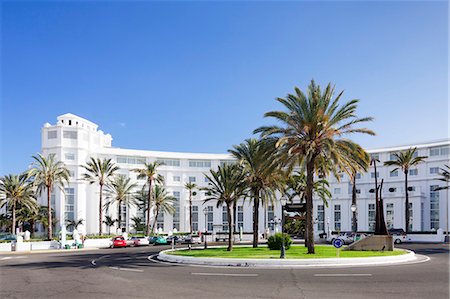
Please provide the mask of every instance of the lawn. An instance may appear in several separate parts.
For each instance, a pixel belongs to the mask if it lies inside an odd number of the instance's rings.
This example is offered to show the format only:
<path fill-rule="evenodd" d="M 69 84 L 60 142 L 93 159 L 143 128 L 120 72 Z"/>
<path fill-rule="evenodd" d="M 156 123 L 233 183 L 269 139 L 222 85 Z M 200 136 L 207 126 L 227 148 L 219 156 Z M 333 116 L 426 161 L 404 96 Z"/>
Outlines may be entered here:
<path fill-rule="evenodd" d="M 223 248 L 196 249 L 190 250 L 179 250 L 169 253 L 171 254 L 183 256 L 202 257 L 233 258 L 280 258 L 280 251 L 276 250 L 269 250 L 267 246 L 263 245 L 257 248 L 238 246 L 234 247 L 232 252 L 228 252 L 225 247 Z M 291 259 L 325 258 L 337 258 L 337 249 L 332 246 L 322 245 L 315 245 L 315 254 L 307 254 L 307 248 L 302 245 L 298 246 L 293 246 L 288 250 L 286 252 L 286 258 Z M 365 257 L 389 256 L 405 254 L 407 251 L 398 250 L 382 252 L 376 251 L 352 251 L 340 250 L 340 258 Z"/>

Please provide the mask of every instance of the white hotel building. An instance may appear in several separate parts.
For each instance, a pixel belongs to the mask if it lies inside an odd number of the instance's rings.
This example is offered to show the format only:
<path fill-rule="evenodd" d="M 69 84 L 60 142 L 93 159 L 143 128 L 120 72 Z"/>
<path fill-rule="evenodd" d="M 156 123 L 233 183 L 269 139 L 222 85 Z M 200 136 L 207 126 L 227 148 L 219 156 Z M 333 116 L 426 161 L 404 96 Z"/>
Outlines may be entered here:
<path fill-rule="evenodd" d="M 56 189 L 51 198 L 60 225 L 67 219 L 84 219 L 84 225 L 78 229 L 87 234 L 98 232 L 98 207 L 99 189 L 98 185 L 91 185 L 80 179 L 84 171 L 83 167 L 90 157 L 110 158 L 120 166 L 119 173 L 137 181 L 141 187 L 146 182 L 137 180 L 136 175 L 131 169 L 142 167 L 145 162 L 163 161 L 164 165 L 160 167 L 160 174 L 164 176 L 166 189 L 177 198 L 175 215 L 160 215 L 157 226 L 165 232 L 176 231 L 184 232 L 189 230 L 189 214 L 188 193 L 183 186 L 187 182 L 194 182 L 201 187 L 207 185 L 204 174 L 221 164 L 234 160 L 229 154 L 183 153 L 125 149 L 112 147 L 112 136 L 101 131 L 96 124 L 72 114 L 65 114 L 58 117 L 55 125 L 46 123 L 42 129 L 42 151 L 44 155 L 53 154 L 67 165 L 71 175 L 70 182 L 64 193 Z M 380 162 L 378 166 L 379 177 L 384 179 L 383 193 L 385 217 L 388 227 L 399 228 L 404 227 L 404 176 L 402 172 L 391 173 L 392 167 L 383 166 L 383 162 L 389 160 L 393 153 L 412 147 L 417 147 L 419 156 L 428 156 L 425 162 L 410 170 L 409 183 L 413 190 L 409 192 L 411 205 L 412 231 L 428 231 L 440 228 L 447 230 L 448 191 L 434 191 L 435 187 L 443 184 L 437 180 L 439 169 L 449 162 L 450 140 L 427 143 L 368 150 L 370 154 L 378 156 Z M 343 175 L 339 182 L 334 178 L 330 178 L 330 190 L 333 196 L 326 208 L 320 199 L 314 200 L 315 226 L 316 234 L 329 230 L 351 231 L 351 183 L 347 175 Z M 375 203 L 374 194 L 369 191 L 374 188 L 373 168 L 367 172 L 359 175 L 357 181 L 357 201 L 358 231 L 369 231 L 374 226 L 375 214 Z M 203 204 L 204 192 L 199 191 L 193 200 L 193 216 L 194 230 L 204 231 L 206 222 L 209 231 L 222 231 L 222 226 L 226 224 L 226 212 L 211 202 Z M 236 209 L 236 225 L 246 232 L 252 231 L 252 201 L 238 202 Z M 260 209 L 260 229 L 262 234 L 274 215 L 280 217 L 282 208 L 278 205 L 274 208 Z M 123 212 L 124 225 L 132 232 L 132 216 L 144 217 L 143 212 L 132 206 Z M 110 209 L 109 215 L 117 219 L 117 209 Z M 206 206 L 208 210 L 206 217 L 202 211 Z M 43 196 L 40 203 L 46 204 Z M 108 231 L 105 226 L 102 231 Z"/>

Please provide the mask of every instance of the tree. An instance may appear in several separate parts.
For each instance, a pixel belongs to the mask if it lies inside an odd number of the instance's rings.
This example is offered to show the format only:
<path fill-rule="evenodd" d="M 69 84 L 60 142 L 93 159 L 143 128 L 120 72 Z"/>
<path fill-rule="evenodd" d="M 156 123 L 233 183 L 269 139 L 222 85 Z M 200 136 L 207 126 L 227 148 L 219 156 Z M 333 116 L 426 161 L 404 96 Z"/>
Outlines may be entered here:
<path fill-rule="evenodd" d="M 117 216 L 118 221 L 119 229 L 121 229 L 122 221 L 122 205 L 128 207 L 135 204 L 133 194 L 137 184 L 131 182 L 130 178 L 126 178 L 125 176 L 117 175 L 112 182 L 107 185 L 107 198 L 108 200 L 105 205 L 107 209 L 111 206 L 115 205 L 117 208 L 118 218 Z"/>
<path fill-rule="evenodd" d="M 446 185 L 444 186 L 439 187 L 435 189 L 436 191 L 441 190 L 449 189 L 450 175 L 450 169 L 449 165 L 444 165 L 444 168 L 441 168 L 439 173 L 440 177 L 438 180 L 446 183 Z"/>
<path fill-rule="evenodd" d="M 34 160 L 32 164 L 32 168 L 30 169 L 29 173 L 33 178 L 39 194 L 41 194 L 43 190 L 47 190 L 47 206 L 50 212 L 48 214 L 48 238 L 50 241 L 53 236 L 52 212 L 51 201 L 51 192 L 57 187 L 64 193 L 64 188 L 69 180 L 69 171 L 63 162 L 54 160 L 56 159 L 55 154 L 51 154 L 46 157 L 40 154 L 32 157 Z"/>
<path fill-rule="evenodd" d="M 404 184 L 405 188 L 405 230 L 407 234 L 409 230 L 409 207 L 408 184 L 408 175 L 410 168 L 415 166 L 423 162 L 427 157 L 425 156 L 417 156 L 417 148 L 409 148 L 408 150 L 396 153 L 393 154 L 395 160 L 386 161 L 383 165 L 390 166 L 395 166 L 391 173 L 399 170 L 403 171 L 405 178 Z"/>
<path fill-rule="evenodd" d="M 66 226 L 69 228 L 73 227 L 73 228 L 78 230 L 78 226 L 83 225 L 84 221 L 84 219 L 80 219 L 78 220 L 66 220 Z"/>
<path fill-rule="evenodd" d="M 40 207 L 36 200 L 32 200 L 29 205 L 18 205 L 16 215 L 17 213 L 16 219 L 17 223 L 22 225 L 22 229 L 24 232 L 27 228 L 33 236 L 33 233 L 34 235 L 36 221 L 39 220 L 39 211 Z"/>
<path fill-rule="evenodd" d="M 242 167 L 245 174 L 244 178 L 250 191 L 250 195 L 253 200 L 253 246 L 255 249 L 258 245 L 259 233 L 259 206 L 266 201 L 274 201 L 276 191 L 280 186 L 283 177 L 280 166 L 275 157 L 275 145 L 272 139 L 259 140 L 255 139 L 248 139 L 228 151 L 239 161 L 239 163 Z"/>
<path fill-rule="evenodd" d="M 154 202 L 155 208 L 154 206 L 155 213 L 154 222 L 151 231 L 154 232 L 156 227 L 158 217 L 160 212 L 171 214 L 175 214 L 176 211 L 174 206 L 174 202 L 176 198 L 168 193 L 164 187 L 160 185 L 154 185 L 154 189 L 152 193 L 152 195 Z"/>
<path fill-rule="evenodd" d="M 186 183 L 185 186 L 189 193 L 189 210 L 190 228 L 190 234 L 194 233 L 193 232 L 192 215 L 192 198 L 193 192 L 195 196 L 195 192 L 192 191 L 196 188 L 197 188 L 197 185 L 194 183 Z"/>
<path fill-rule="evenodd" d="M 261 133 L 262 137 L 272 137 L 277 139 L 276 147 L 289 165 L 295 165 L 306 168 L 306 215 L 307 245 L 309 254 L 314 254 L 313 197 L 314 175 L 318 173 L 324 160 L 330 165 L 332 172 L 337 173 L 339 169 L 347 169 L 352 158 L 365 152 L 360 145 L 344 137 L 350 134 L 359 133 L 374 135 L 374 132 L 366 128 L 355 128 L 355 125 L 373 120 L 369 117 L 358 118 L 356 114 L 357 105 L 359 100 L 351 100 L 343 105 L 338 105 L 343 93 L 342 91 L 334 98 L 334 88 L 329 83 L 324 90 L 312 80 L 305 95 L 299 88 L 295 88 L 295 94 L 289 94 L 284 98 L 277 98 L 278 102 L 284 106 L 285 110 L 267 112 L 264 117 L 271 117 L 278 121 L 281 125 L 263 126 L 255 130 L 254 133 Z"/>
<path fill-rule="evenodd" d="M 115 224 L 117 221 L 117 219 L 113 219 L 110 215 L 106 215 L 105 218 L 106 219 L 102 222 L 108 227 L 108 235 L 110 235 L 110 228 L 115 225 Z"/>
<path fill-rule="evenodd" d="M 245 174 L 243 170 L 239 165 L 233 164 L 226 164 L 222 166 L 219 166 L 217 171 L 211 170 L 209 175 L 205 174 L 208 180 L 208 187 L 201 188 L 209 193 L 208 197 L 204 201 L 205 203 L 212 200 L 217 201 L 217 207 L 222 206 L 225 204 L 227 208 L 228 232 L 228 244 L 227 251 L 232 251 L 233 245 L 233 212 L 234 205 L 239 198 L 245 195 L 246 185 L 245 178 Z"/>
<path fill-rule="evenodd" d="M 6 229 L 6 231 L 10 231 L 11 230 L 12 222 L 10 215 L 6 213 L 2 213 L 1 215 L 0 213 L 0 229 Z"/>
<path fill-rule="evenodd" d="M 163 184 L 164 180 L 163 176 L 157 173 L 159 166 L 164 165 L 156 160 L 155 162 L 151 163 L 145 163 L 144 168 L 140 169 L 134 169 L 132 170 L 138 174 L 138 179 L 146 179 L 148 187 L 149 193 L 148 191 L 147 206 L 147 220 L 146 235 L 149 235 L 150 231 L 150 216 L 151 204 L 153 185 L 154 182 L 161 184 Z"/>
<path fill-rule="evenodd" d="M 144 230 L 146 226 L 144 222 L 143 224 L 142 218 L 136 216 L 131 218 L 131 221 L 133 221 L 133 225 L 132 223 L 133 229 L 137 232 L 139 232 L 144 231 Z"/>
<path fill-rule="evenodd" d="M 97 183 L 99 186 L 99 234 L 102 235 L 103 206 L 103 189 L 106 184 L 110 183 L 114 175 L 120 168 L 110 159 L 106 159 L 101 160 L 100 158 L 95 159 L 92 156 L 85 166 L 81 166 L 87 171 L 83 176 L 84 180 L 88 181 L 91 185 Z"/>
<path fill-rule="evenodd" d="M 49 224 L 50 222 L 53 230 L 56 226 L 58 222 L 58 220 L 56 217 L 55 212 L 52 208 L 50 214 L 47 206 L 41 206 L 39 209 L 38 215 L 37 218 L 37 222 L 41 223 L 43 225 L 44 229 L 49 227 Z M 48 220 L 51 219 L 51 221 Z"/>
<path fill-rule="evenodd" d="M 0 208 L 6 205 L 11 209 L 12 221 L 12 233 L 15 234 L 16 232 L 16 212 L 17 208 L 21 207 L 25 207 L 29 209 L 36 209 L 35 189 L 31 180 L 27 173 L 24 173 L 20 175 L 7 175 L 1 178 L 0 179 Z"/>

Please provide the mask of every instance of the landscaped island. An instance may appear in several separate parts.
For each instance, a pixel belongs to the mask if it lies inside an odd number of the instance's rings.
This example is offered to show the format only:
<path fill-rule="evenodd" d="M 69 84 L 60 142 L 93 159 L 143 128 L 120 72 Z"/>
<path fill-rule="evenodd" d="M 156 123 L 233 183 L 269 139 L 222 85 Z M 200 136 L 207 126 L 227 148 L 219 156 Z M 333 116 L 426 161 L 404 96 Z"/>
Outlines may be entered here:
<path fill-rule="evenodd" d="M 243 246 L 235 246 L 231 252 L 225 247 L 204 249 L 182 250 L 178 250 L 171 252 L 166 252 L 169 254 L 203 258 L 207 257 L 218 258 L 232 258 L 265 259 L 279 259 L 280 255 L 280 252 L 276 250 L 271 250 L 266 247 L 261 247 L 255 248 Z M 289 250 L 286 251 L 286 259 L 299 259 L 322 258 L 337 258 L 337 249 L 332 246 L 322 245 L 317 245 L 315 254 L 307 254 L 307 248 L 302 245 L 297 246 L 291 246 Z M 354 251 L 340 250 L 339 257 L 343 258 L 366 257 L 395 256 L 405 254 L 408 252 L 400 249 L 396 249 L 393 251 Z"/>

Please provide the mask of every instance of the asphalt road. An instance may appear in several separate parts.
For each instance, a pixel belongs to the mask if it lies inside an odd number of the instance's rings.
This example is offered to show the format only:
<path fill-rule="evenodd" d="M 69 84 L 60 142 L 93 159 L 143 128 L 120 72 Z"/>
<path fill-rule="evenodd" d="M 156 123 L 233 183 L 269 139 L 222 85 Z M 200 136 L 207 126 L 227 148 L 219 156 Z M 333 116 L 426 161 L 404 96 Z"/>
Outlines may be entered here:
<path fill-rule="evenodd" d="M 0 255 L 0 298 L 196 298 L 378 298 L 426 298 L 430 299 L 449 298 L 449 245 L 439 244 L 412 244 L 401 246 L 431 257 L 429 262 L 392 266 L 318 269 L 267 269 L 225 268 L 173 265 L 154 262 L 147 258 L 165 247 L 154 246 L 122 249 L 107 249 L 73 252 Z"/>

